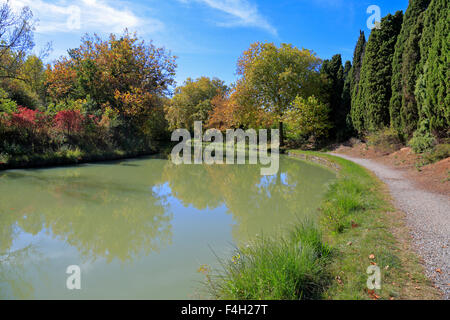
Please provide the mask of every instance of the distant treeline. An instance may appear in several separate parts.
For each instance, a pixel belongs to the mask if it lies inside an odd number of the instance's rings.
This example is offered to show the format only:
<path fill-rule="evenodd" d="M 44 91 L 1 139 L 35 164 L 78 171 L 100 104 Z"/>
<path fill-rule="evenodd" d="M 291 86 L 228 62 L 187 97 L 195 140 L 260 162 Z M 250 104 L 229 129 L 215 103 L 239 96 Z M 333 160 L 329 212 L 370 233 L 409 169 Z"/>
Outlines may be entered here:
<path fill-rule="evenodd" d="M 405 142 L 416 132 L 416 137 L 431 135 L 439 139 L 449 137 L 450 111 L 450 101 L 448 84 L 450 77 L 449 45 L 450 41 L 450 13 L 448 0 L 411 0 L 405 14 L 398 12 L 394 15 L 387 15 L 381 22 L 381 28 L 373 30 L 367 43 L 362 32 L 355 49 L 352 68 L 350 72 L 351 117 L 354 128 L 361 135 L 388 127 L 393 128 Z"/>
<path fill-rule="evenodd" d="M 121 35 L 112 35 L 105 40 L 95 36 L 85 36 L 78 48 L 68 50 L 68 55 L 49 65 L 44 65 L 42 56 L 32 55 L 34 22 L 32 13 L 27 7 L 17 14 L 5 2 L 0 9 L 0 163 L 7 163 L 18 158 L 26 162 L 29 155 L 46 154 L 49 158 L 70 156 L 82 159 L 89 154 L 116 153 L 144 153 L 155 148 L 155 141 L 169 141 L 171 130 L 178 128 L 192 129 L 194 121 L 203 121 L 204 127 L 225 130 L 231 128 L 279 128 L 283 142 L 293 145 L 316 146 L 343 141 L 356 136 L 364 138 L 381 133 L 403 144 L 409 143 L 417 153 L 428 150 L 438 143 L 448 144 L 450 123 L 449 74 L 450 13 L 448 0 L 411 0 L 404 15 L 401 11 L 385 16 L 366 42 L 364 31 L 360 33 L 352 61 L 343 62 L 340 53 L 323 62 L 312 50 L 298 48 L 291 44 L 254 43 L 237 59 L 237 82 L 228 86 L 221 80 L 204 77 L 186 80 L 184 84 L 175 88 L 176 60 L 168 51 L 141 40 L 134 34 L 126 31 Z"/>

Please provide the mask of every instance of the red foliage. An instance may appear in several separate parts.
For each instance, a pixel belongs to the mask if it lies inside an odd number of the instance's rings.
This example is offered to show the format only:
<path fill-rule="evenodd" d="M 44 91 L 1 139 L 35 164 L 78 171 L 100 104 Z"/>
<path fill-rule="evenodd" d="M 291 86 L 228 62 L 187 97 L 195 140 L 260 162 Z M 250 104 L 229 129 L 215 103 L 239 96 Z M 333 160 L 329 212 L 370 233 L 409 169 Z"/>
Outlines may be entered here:
<path fill-rule="evenodd" d="M 32 129 L 36 127 L 38 123 L 38 121 L 43 115 L 42 113 L 36 110 L 32 110 L 24 107 L 19 107 L 17 113 L 13 113 L 10 118 L 9 123 L 10 126 L 12 126 L 20 128 Z"/>
<path fill-rule="evenodd" d="M 67 134 L 80 133 L 83 127 L 83 123 L 86 118 L 78 111 L 65 110 L 67 111 L 61 111 L 56 114 L 54 118 L 54 123 L 55 127 L 66 132 Z"/>

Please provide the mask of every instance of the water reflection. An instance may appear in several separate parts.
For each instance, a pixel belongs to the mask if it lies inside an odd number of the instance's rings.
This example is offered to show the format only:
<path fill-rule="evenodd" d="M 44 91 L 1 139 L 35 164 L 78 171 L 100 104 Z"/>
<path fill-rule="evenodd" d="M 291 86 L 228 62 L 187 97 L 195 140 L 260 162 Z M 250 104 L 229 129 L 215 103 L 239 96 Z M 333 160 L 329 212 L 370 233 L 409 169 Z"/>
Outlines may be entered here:
<path fill-rule="evenodd" d="M 280 171 L 276 176 L 261 177 L 259 166 L 243 165 L 219 165 L 211 166 L 189 165 L 176 166 L 168 161 L 154 158 L 65 168 L 8 171 L 0 174 L 0 253 L 4 252 L 19 266 L 27 261 L 35 261 L 36 257 L 27 253 L 30 247 L 35 244 L 47 257 L 56 249 L 46 243 L 40 246 L 36 239 L 53 240 L 76 252 L 82 263 L 91 263 L 99 259 L 106 263 L 138 261 L 143 257 L 160 252 L 167 254 L 170 247 L 171 256 L 180 254 L 184 260 L 176 261 L 171 257 L 171 263 L 182 264 L 190 257 L 183 256 L 186 243 L 191 244 L 193 253 L 199 251 L 195 246 L 214 241 L 214 234 L 195 234 L 202 227 L 213 230 L 227 230 L 227 225 L 217 225 L 211 228 L 215 221 L 221 224 L 229 222 L 220 212 L 232 219 L 230 239 L 214 231 L 223 243 L 231 241 L 238 245 L 244 243 L 257 234 L 278 232 L 300 217 L 313 213 L 323 193 L 326 183 L 334 176 L 329 171 L 297 160 L 281 157 Z M 0 259 L 0 298 L 6 281 L 14 297 L 25 297 L 33 291 L 25 277 L 14 276 L 7 266 L 12 264 Z M 183 226 L 177 230 L 180 244 L 173 244 L 175 224 Z M 162 270 L 168 262 L 161 258 L 156 262 L 152 261 L 152 265 L 161 264 Z M 194 260 L 199 257 L 192 257 L 194 263 L 205 262 Z M 140 270 L 145 270 L 148 266 L 143 265 Z M 20 288 L 21 292 L 10 288 Z"/>

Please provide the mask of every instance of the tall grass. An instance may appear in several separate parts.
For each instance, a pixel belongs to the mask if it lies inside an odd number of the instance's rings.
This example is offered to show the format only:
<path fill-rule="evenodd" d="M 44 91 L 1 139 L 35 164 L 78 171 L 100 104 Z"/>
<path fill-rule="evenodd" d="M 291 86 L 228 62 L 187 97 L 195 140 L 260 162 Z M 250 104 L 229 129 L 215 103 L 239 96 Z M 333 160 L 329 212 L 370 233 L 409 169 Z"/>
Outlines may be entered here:
<path fill-rule="evenodd" d="M 338 180 L 333 184 L 331 186 L 326 197 L 327 201 L 325 201 L 321 208 L 323 214 L 322 216 L 326 224 L 330 226 L 335 232 L 342 232 L 353 224 L 354 225 L 355 216 L 361 211 L 365 210 L 368 206 L 368 202 L 366 199 L 368 190 L 367 186 L 364 186 L 360 181 L 346 177 Z"/>
<path fill-rule="evenodd" d="M 286 300 L 309 299 L 319 299 L 329 279 L 323 268 L 330 256 L 330 248 L 322 242 L 322 237 L 319 231 L 310 223 L 304 223 L 297 227 L 288 236 L 278 237 L 260 237 L 244 248 L 237 249 L 234 256 L 228 261 L 221 261 L 222 268 L 207 276 L 206 284 L 213 297 L 217 299 L 262 300 Z"/>

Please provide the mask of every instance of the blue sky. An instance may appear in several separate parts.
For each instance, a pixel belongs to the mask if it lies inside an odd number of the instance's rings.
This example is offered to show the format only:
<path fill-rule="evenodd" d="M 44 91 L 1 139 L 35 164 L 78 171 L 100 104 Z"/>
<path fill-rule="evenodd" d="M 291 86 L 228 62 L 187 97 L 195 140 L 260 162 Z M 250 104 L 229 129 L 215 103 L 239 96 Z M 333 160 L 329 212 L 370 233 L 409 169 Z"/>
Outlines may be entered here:
<path fill-rule="evenodd" d="M 337 53 L 342 53 L 344 60 L 352 58 L 353 50 L 361 28 L 367 35 L 371 32 L 366 25 L 370 14 L 366 12 L 370 5 L 380 6 L 382 16 L 400 10 L 406 10 L 409 0 L 234 0 L 141 0 L 137 1 L 97 0 L 9 0 L 13 7 L 30 6 L 39 21 L 35 36 L 37 52 L 48 42 L 52 42 L 53 50 L 50 61 L 66 53 L 67 49 L 79 46 L 81 36 L 86 33 L 97 33 L 106 37 L 110 32 L 119 33 L 126 27 L 131 31 L 137 31 L 139 36 L 146 40 L 153 40 L 156 45 L 165 47 L 178 57 L 177 81 L 179 85 L 188 77 L 196 78 L 200 76 L 218 77 L 229 83 L 235 81 L 236 62 L 241 53 L 253 42 L 260 41 L 279 43 L 291 43 L 296 46 L 314 50 L 321 58 L 326 59 Z"/>

